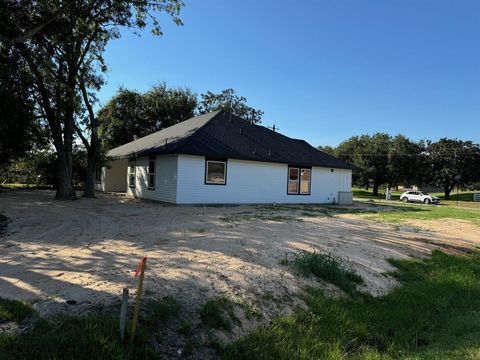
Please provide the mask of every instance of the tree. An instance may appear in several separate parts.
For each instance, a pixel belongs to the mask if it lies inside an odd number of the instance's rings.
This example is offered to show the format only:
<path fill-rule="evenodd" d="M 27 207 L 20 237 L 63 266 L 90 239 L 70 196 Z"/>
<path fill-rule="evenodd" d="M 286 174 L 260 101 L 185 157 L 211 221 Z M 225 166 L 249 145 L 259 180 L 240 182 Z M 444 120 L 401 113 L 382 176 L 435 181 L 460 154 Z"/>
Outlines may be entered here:
<path fill-rule="evenodd" d="M 461 187 L 480 181 L 480 145 L 472 143 L 471 141 L 465 141 L 443 138 L 436 142 L 428 142 L 426 148 L 426 156 L 424 172 L 424 178 L 427 183 L 431 183 L 443 187 L 446 201 L 450 198 L 450 194 L 456 185 Z"/>
<path fill-rule="evenodd" d="M 99 132 L 104 148 L 109 149 L 122 145 L 137 138 L 142 137 L 190 118 L 194 116 L 197 105 L 196 95 L 187 89 L 175 88 L 169 88 L 163 83 L 154 87 L 150 90 L 142 94 L 138 92 L 125 89 L 119 89 L 116 94 L 98 113 L 99 126 L 100 126 Z"/>
<path fill-rule="evenodd" d="M 34 103 L 30 97 L 28 90 L 28 86 L 24 86 L 22 78 L 22 71 L 17 58 L 10 56 L 8 48 L 0 44 L 0 149 L 0 165 L 6 166 L 12 161 L 23 156 L 35 146 L 35 144 L 41 142 L 42 129 L 37 122 L 34 112 Z"/>
<path fill-rule="evenodd" d="M 318 146 L 317 149 L 321 151 L 330 155 L 336 156 L 336 148 L 333 147 L 329 145 L 324 145 L 326 146 Z"/>
<path fill-rule="evenodd" d="M 163 12 L 171 16 L 177 24 L 182 24 L 178 16 L 183 4 L 181 0 L 142 0 L 122 1 L 100 0 L 82 0 L 65 2 L 53 2 L 48 0 L 34 1 L 3 1 L 0 8 L 9 17 L 3 17 L 0 26 L 0 46 L 8 48 L 8 56 L 19 57 L 21 66 L 27 70 L 32 80 L 29 90 L 35 103 L 36 116 L 44 118 L 47 122 L 51 138 L 57 154 L 58 176 L 58 185 L 56 198 L 67 199 L 76 199 L 72 178 L 72 154 L 75 132 L 85 141 L 90 136 L 89 147 L 94 149 L 97 126 L 89 111 L 91 97 L 85 97 L 85 90 L 96 90 L 104 83 L 100 76 L 107 68 L 102 56 L 106 45 L 110 40 L 120 37 L 120 27 L 128 27 L 138 31 L 150 24 L 153 34 L 161 35 L 158 15 Z M 87 117 L 80 115 L 86 111 L 90 114 Z M 89 160 L 96 161 L 96 156 L 91 156 Z"/>
<path fill-rule="evenodd" d="M 421 172 L 421 166 L 420 156 L 423 150 L 422 144 L 414 142 L 402 135 L 397 135 L 391 139 L 391 143 L 389 151 L 388 162 L 388 185 L 397 187 L 401 184 L 407 184 L 418 183 Z"/>
<path fill-rule="evenodd" d="M 205 94 L 201 94 L 201 99 L 198 110 L 200 114 L 208 113 L 213 111 L 224 110 L 238 116 L 252 121 L 255 123 L 260 123 L 264 112 L 258 109 L 255 109 L 247 105 L 247 100 L 245 97 L 237 95 L 234 89 L 224 89 L 221 93 L 217 94 L 209 91 Z"/>
<path fill-rule="evenodd" d="M 388 181 L 388 164 L 389 154 L 391 147 L 391 138 L 388 134 L 378 133 L 372 136 L 369 135 L 355 136 L 341 143 L 337 148 L 337 153 L 339 157 L 356 165 L 360 170 L 356 175 L 356 180 L 367 187 L 371 183 L 373 183 L 373 194 L 378 196 L 378 191 L 380 186 Z"/>

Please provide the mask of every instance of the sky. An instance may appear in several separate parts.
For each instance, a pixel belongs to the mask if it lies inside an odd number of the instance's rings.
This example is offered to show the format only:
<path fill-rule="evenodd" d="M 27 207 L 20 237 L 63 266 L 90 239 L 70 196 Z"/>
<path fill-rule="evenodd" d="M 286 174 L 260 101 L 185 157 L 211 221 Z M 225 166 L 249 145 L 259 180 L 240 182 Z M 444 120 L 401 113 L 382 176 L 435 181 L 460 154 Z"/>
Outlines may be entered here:
<path fill-rule="evenodd" d="M 110 43 L 105 54 L 110 69 L 106 76 L 108 82 L 100 92 L 99 98 L 104 104 L 120 86 L 141 91 L 147 90 L 157 83 L 165 81 L 170 87 L 186 87 L 199 94 L 209 90 L 215 92 L 231 87 L 247 99 L 248 105 L 265 111 L 262 124 L 269 127 L 274 124 L 287 136 L 304 139 L 313 145 L 336 145 L 350 136 L 383 132 L 393 135 L 403 134 L 415 140 L 446 137 L 464 139 L 480 143 L 480 0 L 243 0 L 187 0 L 181 15 L 184 26 L 177 26 L 166 16 L 161 17 L 164 36 L 157 38 L 145 30 L 139 38 L 129 30 L 123 30 L 121 38 Z"/>

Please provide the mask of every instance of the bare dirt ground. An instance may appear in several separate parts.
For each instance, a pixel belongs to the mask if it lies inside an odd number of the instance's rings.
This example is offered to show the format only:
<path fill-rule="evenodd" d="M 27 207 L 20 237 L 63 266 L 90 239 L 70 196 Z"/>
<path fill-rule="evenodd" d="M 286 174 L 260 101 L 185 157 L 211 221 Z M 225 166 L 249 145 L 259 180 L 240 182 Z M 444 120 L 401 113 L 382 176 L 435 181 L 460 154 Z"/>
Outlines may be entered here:
<path fill-rule="evenodd" d="M 292 275 L 288 268 L 278 263 L 289 253 L 302 249 L 329 252 L 350 260 L 366 283 L 363 290 L 379 296 L 396 284 L 385 272 L 393 270 L 386 259 L 428 255 L 435 248 L 456 252 L 480 244 L 478 229 L 470 229 L 471 223 L 442 224 L 429 221 L 425 230 L 398 227 L 362 219 L 356 215 L 304 216 L 305 212 L 295 208 L 254 206 L 208 207 L 182 207 L 142 201 L 111 195 L 99 194 L 97 199 L 82 199 L 72 202 L 54 201 L 52 191 L 13 191 L 0 193 L 0 212 L 10 218 L 7 234 L 0 238 L 0 297 L 35 300 L 37 309 L 44 315 L 62 310 L 77 311 L 93 305 L 117 303 L 124 285 L 133 293 L 138 281 L 131 275 L 142 256 L 149 256 L 145 287 L 147 296 L 154 298 L 173 296 L 193 313 L 211 296 L 226 294 L 259 310 L 264 316 L 261 322 L 289 312 L 303 303 L 298 295 L 304 286 L 319 286 L 317 281 Z M 233 338 L 259 324 L 254 321 L 246 321 L 241 329 L 233 332 Z M 75 300 L 76 306 L 65 305 L 66 300 Z M 411 226 L 424 226 L 423 222 Z"/>

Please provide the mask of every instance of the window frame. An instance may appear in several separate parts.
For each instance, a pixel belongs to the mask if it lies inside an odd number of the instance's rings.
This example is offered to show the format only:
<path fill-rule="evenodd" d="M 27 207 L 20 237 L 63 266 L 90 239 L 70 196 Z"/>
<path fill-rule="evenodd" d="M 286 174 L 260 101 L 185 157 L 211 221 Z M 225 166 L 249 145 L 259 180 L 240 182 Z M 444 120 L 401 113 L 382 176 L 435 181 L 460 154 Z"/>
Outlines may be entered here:
<path fill-rule="evenodd" d="M 287 195 L 291 195 L 310 196 L 311 194 L 312 172 L 312 167 L 305 166 L 301 166 L 289 165 L 287 169 Z M 310 175 L 308 187 L 308 193 L 306 192 L 301 193 L 301 178 L 302 170 L 309 170 Z M 290 192 L 290 186 L 289 188 L 290 181 L 294 181 L 290 179 L 290 170 L 292 169 L 297 169 L 298 171 L 298 178 L 297 182 L 298 186 L 296 192 Z"/>
<path fill-rule="evenodd" d="M 205 161 L 204 185 L 215 185 L 226 186 L 227 184 L 227 175 L 228 171 L 227 170 L 228 164 L 228 160 L 226 159 L 210 158 L 206 158 Z M 219 183 L 209 182 L 208 179 L 208 164 L 211 163 L 220 163 L 224 164 L 224 181 L 223 183 Z"/>
<path fill-rule="evenodd" d="M 149 157 L 147 165 L 147 186 L 148 190 L 155 190 L 156 180 L 156 157 L 154 156 L 150 156 L 152 157 Z M 150 163 L 153 162 L 153 173 L 150 172 Z M 151 185 L 150 181 L 150 177 L 153 176 L 153 185 Z"/>
<path fill-rule="evenodd" d="M 128 180 L 129 184 L 128 184 L 130 188 L 135 188 L 136 186 L 136 160 L 135 158 L 131 158 L 129 159 L 128 170 Z M 133 183 L 132 184 L 131 178 L 132 174 L 134 179 Z M 132 170 L 133 167 L 133 172 Z"/>

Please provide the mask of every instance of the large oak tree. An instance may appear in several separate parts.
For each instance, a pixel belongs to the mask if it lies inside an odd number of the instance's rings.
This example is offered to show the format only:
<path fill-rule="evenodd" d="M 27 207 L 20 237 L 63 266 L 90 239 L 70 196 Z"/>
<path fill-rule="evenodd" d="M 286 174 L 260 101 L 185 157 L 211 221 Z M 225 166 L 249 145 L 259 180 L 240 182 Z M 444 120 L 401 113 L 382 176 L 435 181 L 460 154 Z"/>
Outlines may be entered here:
<path fill-rule="evenodd" d="M 92 110 L 93 94 L 103 83 L 102 75 L 107 69 L 103 56 L 105 47 L 110 40 L 120 37 L 120 27 L 128 27 L 138 32 L 148 26 L 154 34 L 161 35 L 159 16 L 163 12 L 171 16 L 176 23 L 180 25 L 179 13 L 183 5 L 182 0 L 136 0 L 126 1 L 104 0 L 70 0 L 62 1 L 42 0 L 36 1 L 19 0 L 2 2 L 0 6 L 1 13 L 9 16 L 2 16 L 0 23 L 0 45 L 7 55 L 19 59 L 18 63 L 27 73 L 32 82 L 23 82 L 29 88 L 35 109 L 35 116 L 45 119 L 57 155 L 58 183 L 56 199 L 76 199 L 72 178 L 72 151 L 75 135 L 79 135 L 88 151 L 88 171 L 84 196 L 93 196 L 93 180 L 99 146 L 97 133 L 98 125 Z"/>

